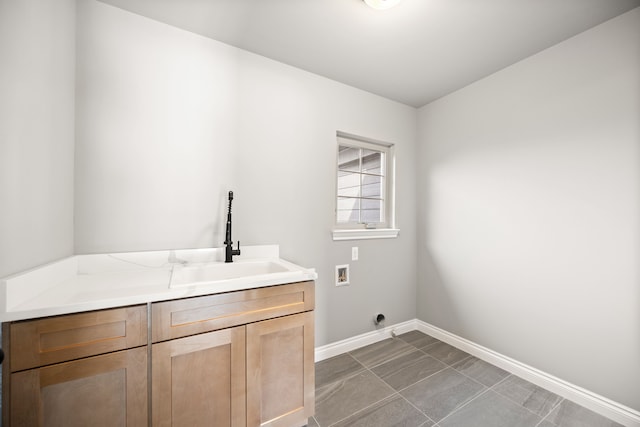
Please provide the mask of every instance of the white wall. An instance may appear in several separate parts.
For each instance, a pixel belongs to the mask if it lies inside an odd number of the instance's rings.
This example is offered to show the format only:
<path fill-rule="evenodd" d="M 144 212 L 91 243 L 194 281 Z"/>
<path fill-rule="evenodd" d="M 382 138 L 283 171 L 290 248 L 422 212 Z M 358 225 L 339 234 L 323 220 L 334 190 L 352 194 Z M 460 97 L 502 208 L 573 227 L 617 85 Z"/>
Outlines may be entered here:
<path fill-rule="evenodd" d="M 1 277 L 73 254 L 74 69 L 75 65 L 75 0 L 68 0 L 52 2 L 39 0 L 0 0 L 0 272 Z"/>
<path fill-rule="evenodd" d="M 373 330 L 373 314 L 381 309 L 391 324 L 415 318 L 415 166 L 416 114 L 415 109 L 95 1 L 82 1 L 78 6 L 75 244 L 78 253 L 223 246 L 227 190 L 235 191 L 233 237 L 244 245 L 280 243 L 282 258 L 317 269 L 319 276 L 316 288 L 316 344 L 321 345 Z M 397 222 L 401 230 L 399 239 L 333 243 L 330 233 L 333 222 L 337 130 L 395 143 L 398 163 Z M 333 285 L 334 265 L 352 263 L 352 285 L 340 289 Z M 350 262 L 352 245 L 360 246 L 360 261 Z"/>
<path fill-rule="evenodd" d="M 428 105 L 419 110 L 418 189 L 419 259 L 418 318 L 640 411 L 640 9 L 635 9 Z"/>

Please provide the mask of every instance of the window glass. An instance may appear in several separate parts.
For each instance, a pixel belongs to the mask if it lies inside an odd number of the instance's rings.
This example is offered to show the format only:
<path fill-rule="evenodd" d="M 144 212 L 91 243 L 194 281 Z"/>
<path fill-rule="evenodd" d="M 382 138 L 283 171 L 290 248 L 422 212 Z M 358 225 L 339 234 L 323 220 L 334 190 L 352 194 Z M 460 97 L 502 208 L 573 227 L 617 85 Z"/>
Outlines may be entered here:
<path fill-rule="evenodd" d="M 358 146 L 356 141 L 353 145 L 339 144 L 338 151 L 337 186 L 337 212 L 336 219 L 337 223 L 370 224 L 379 224 L 385 222 L 385 189 L 387 181 L 385 176 L 386 166 L 386 148 L 381 146 L 379 150 L 371 148 L 371 144 L 366 143 L 367 147 Z"/>

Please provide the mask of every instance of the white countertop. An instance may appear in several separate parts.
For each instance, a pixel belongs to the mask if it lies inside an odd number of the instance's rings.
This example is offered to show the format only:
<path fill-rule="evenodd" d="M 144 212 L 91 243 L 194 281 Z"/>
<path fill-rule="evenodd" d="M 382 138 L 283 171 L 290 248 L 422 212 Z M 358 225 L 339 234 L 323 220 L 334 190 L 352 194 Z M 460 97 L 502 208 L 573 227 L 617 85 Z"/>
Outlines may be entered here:
<path fill-rule="evenodd" d="M 275 245 L 242 247 L 242 256 L 235 256 L 233 265 L 224 263 L 224 248 L 83 255 L 72 256 L 25 272 L 0 279 L 0 321 L 4 322 L 108 308 L 276 285 L 317 279 L 315 269 L 303 268 L 279 258 L 279 247 Z M 223 279 L 212 276 L 228 267 L 233 269 L 233 274 L 227 274 Z M 202 273 L 203 279 L 191 279 L 195 273 Z"/>

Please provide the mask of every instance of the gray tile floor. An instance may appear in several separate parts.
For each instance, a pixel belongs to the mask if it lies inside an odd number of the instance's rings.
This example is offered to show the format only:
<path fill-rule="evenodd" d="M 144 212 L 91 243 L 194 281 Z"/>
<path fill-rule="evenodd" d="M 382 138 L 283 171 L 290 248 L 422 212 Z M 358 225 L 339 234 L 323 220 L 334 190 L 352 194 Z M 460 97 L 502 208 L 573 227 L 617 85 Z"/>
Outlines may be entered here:
<path fill-rule="evenodd" d="M 379 426 L 432 427 L 611 427 L 620 425 L 524 380 L 419 331 L 412 331 L 396 338 L 392 338 L 316 363 L 316 414 L 309 422 L 309 427 Z"/>

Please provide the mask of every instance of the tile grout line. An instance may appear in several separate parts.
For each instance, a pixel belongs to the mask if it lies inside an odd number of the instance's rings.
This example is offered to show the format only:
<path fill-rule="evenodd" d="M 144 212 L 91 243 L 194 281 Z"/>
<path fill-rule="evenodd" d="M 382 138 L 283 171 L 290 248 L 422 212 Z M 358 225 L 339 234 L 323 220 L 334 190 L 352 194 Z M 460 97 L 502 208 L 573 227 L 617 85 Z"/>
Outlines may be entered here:
<path fill-rule="evenodd" d="M 425 416 L 428 419 L 420 425 L 420 427 L 424 426 L 428 422 L 433 423 L 433 427 L 436 427 L 436 422 L 404 396 L 401 393 L 401 391 L 405 390 L 414 385 L 426 379 L 431 377 L 447 368 L 447 365 L 430 355 L 425 352 L 421 349 L 410 343 L 409 343 L 398 337 L 397 339 L 399 339 L 406 343 L 425 355 L 439 361 L 445 365 L 445 367 L 422 379 L 408 386 L 396 391 L 396 394 L 400 396 L 403 400 L 409 404 L 414 408 L 421 414 Z M 384 381 L 381 377 L 377 376 L 373 371 L 372 373 L 382 381 Z"/>
<path fill-rule="evenodd" d="M 514 376 L 513 374 L 509 373 L 505 377 L 496 383 L 492 386 L 489 388 L 493 389 L 499 385 L 505 382 L 509 377 Z"/>
<path fill-rule="evenodd" d="M 401 389 L 396 392 L 399 395 L 412 406 L 434 423 L 433 427 L 437 427 L 441 422 L 491 390 L 500 396 L 506 397 L 492 389 L 493 387 L 505 381 L 511 374 L 502 379 L 492 386 L 486 386 L 475 379 L 453 367 L 453 365 L 461 363 L 475 357 L 469 354 L 462 359 L 451 364 L 445 362 L 430 354 L 422 348 L 419 348 L 414 345 L 403 340 L 402 338 L 397 337 L 394 339 L 399 339 L 426 355 L 443 364 L 445 367 L 418 381 L 408 386 Z M 437 422 L 437 423 L 402 395 L 401 392 L 446 370 L 448 367 L 455 372 L 480 385 L 483 389 L 469 400 L 459 407 L 458 407 Z M 541 418 L 540 423 L 544 418 L 534 413 L 523 406 L 508 398 L 508 400 L 522 407 L 533 414 Z M 401 355 L 385 361 L 371 368 L 374 368 L 402 356 Z M 387 384 L 383 379 L 375 374 L 371 369 L 366 367 L 375 376 Z M 423 347 L 426 348 L 431 347 L 439 343 L 435 342 Z"/>
<path fill-rule="evenodd" d="M 558 402 L 552 406 L 550 410 L 543 416 L 539 415 L 515 400 L 508 396 L 494 389 L 496 387 L 506 381 L 511 377 L 522 378 L 514 374 L 510 373 L 502 379 L 490 387 L 486 386 L 473 378 L 469 376 L 443 361 L 436 359 L 443 363 L 452 369 L 470 379 L 480 384 L 487 388 L 483 392 L 478 395 L 474 397 L 459 408 L 457 408 L 438 422 L 440 422 L 447 418 L 454 413 L 471 402 L 485 393 L 490 390 L 502 397 L 506 399 L 536 416 L 540 418 L 540 420 L 535 427 L 538 427 L 565 399 L 555 393 L 549 392 L 561 398 Z M 469 356 L 455 363 L 457 364 L 474 357 L 473 355 L 469 355 Z M 418 349 L 427 355 L 433 357 L 423 349 Z M 429 345 L 424 348 L 434 345 L 432 344 Z M 436 424 L 432 427 L 438 427 Z M 476 358 L 475 358 L 479 360 L 483 359 Z M 441 372 L 441 370 L 437 372 Z M 547 391 L 549 390 L 543 389 Z"/>
<path fill-rule="evenodd" d="M 540 422 L 537 425 L 543 421 L 560 403 L 565 400 L 564 398 L 543 388 L 536 386 L 537 387 L 559 397 L 560 399 L 558 403 L 554 404 L 548 412 L 543 416 L 536 413 L 530 409 L 526 407 L 521 403 L 502 393 L 493 389 L 498 385 L 506 381 L 508 378 L 513 377 L 521 379 L 523 378 L 513 374 L 510 374 L 502 380 L 491 387 L 494 392 L 508 400 L 513 403 L 533 414 L 541 418 Z"/>
<path fill-rule="evenodd" d="M 410 343 L 408 343 L 400 338 L 397 338 L 408 344 L 424 354 L 445 365 L 443 368 L 420 380 L 395 392 L 398 395 L 427 418 L 429 420 L 434 423 L 433 427 L 437 427 L 440 422 L 444 420 L 487 392 L 492 388 L 487 386 L 459 371 L 451 365 L 439 359 Z M 483 389 L 476 395 L 459 407 L 455 409 L 437 422 L 436 422 L 401 394 L 401 392 L 444 371 L 447 369 L 451 369 L 470 380 L 480 385 Z M 456 364 L 472 358 L 475 356 L 469 355 L 458 361 L 453 363 Z M 396 359 L 401 356 L 395 357 L 372 367 L 373 368 Z M 370 367 L 369 369 L 372 374 L 388 385 L 384 380 L 373 372 Z M 429 347 L 438 343 L 436 342 L 424 347 Z M 499 382 L 505 381 L 503 379 Z"/>
<path fill-rule="evenodd" d="M 444 420 L 489 391 L 491 391 L 499 396 L 504 398 L 541 419 L 536 425 L 537 426 L 545 419 L 547 415 L 551 413 L 559 403 L 553 406 L 549 413 L 543 417 L 535 413 L 521 404 L 494 389 L 495 387 L 504 382 L 510 377 L 515 375 L 509 373 L 509 374 L 491 386 L 487 386 L 479 382 L 479 381 L 460 371 L 451 365 L 448 365 L 449 368 L 471 380 L 479 384 L 485 388 L 482 392 L 472 398 L 461 406 L 455 409 L 438 422 L 440 422 Z M 471 355 L 455 363 L 460 363 L 464 361 L 476 357 Z M 482 360 L 477 358 L 475 359 Z"/>
<path fill-rule="evenodd" d="M 411 345 L 419 351 L 425 355 L 432 358 L 437 361 L 445 365 L 445 367 L 437 371 L 426 377 L 419 380 L 414 383 L 407 386 L 396 391 L 400 394 L 403 391 L 431 377 L 436 374 L 441 372 L 451 366 L 447 364 L 430 355 L 422 350 L 409 343 L 406 344 Z M 395 359 L 389 359 L 388 361 L 380 364 L 373 367 L 374 368 Z M 373 372 L 372 372 L 376 377 L 383 381 L 385 380 L 378 376 Z"/>
<path fill-rule="evenodd" d="M 493 389 L 504 382 L 510 377 L 515 375 L 509 374 L 491 386 L 487 386 L 475 379 L 453 367 L 453 365 L 460 364 L 475 357 L 470 354 L 460 360 L 450 363 L 445 362 L 428 353 L 424 350 L 439 343 L 435 342 L 421 348 L 398 337 L 394 337 L 391 339 L 400 341 L 411 348 L 403 351 L 370 367 L 366 366 L 350 351 L 345 353 L 351 357 L 363 368 L 343 379 L 345 380 L 367 371 L 384 384 L 392 393 L 385 397 L 334 422 L 326 427 L 332 427 L 347 419 L 363 412 L 386 400 L 391 400 L 397 397 L 402 399 L 413 407 L 421 414 L 426 417 L 426 421 L 420 425 L 423 426 L 429 422 L 433 423 L 433 427 L 438 427 L 440 423 L 488 392 L 491 391 L 515 404 L 540 418 L 535 427 L 539 426 L 548 416 L 564 399 L 562 399 L 543 417 L 535 413 L 507 396 Z M 401 393 L 407 389 L 420 383 L 447 369 L 448 368 L 483 387 L 482 390 L 460 406 L 456 408 L 437 422 L 432 419 L 405 397 Z M 416 350 L 425 355 L 434 359 L 444 365 L 442 368 L 422 379 L 401 389 L 396 390 L 392 387 L 372 370 L 384 364 L 391 362 Z M 314 415 L 314 419 L 319 426 L 322 427 L 318 421 Z"/>
<path fill-rule="evenodd" d="M 343 378 L 341 379 L 332 381 L 322 385 L 321 387 L 317 387 L 317 384 L 316 387 L 316 391 L 320 388 L 320 389 L 326 387 L 331 384 L 333 384 L 340 381 L 344 381 L 354 377 L 367 369 L 364 365 L 348 353 L 342 353 L 351 357 L 357 362 L 360 367 L 360 369 L 356 370 L 356 371 L 349 374 Z M 319 363 L 321 362 L 316 362 Z"/>
<path fill-rule="evenodd" d="M 366 366 L 350 351 L 346 353 L 362 366 L 364 371 L 368 371 L 376 378 L 383 382 L 385 385 L 393 390 L 392 394 L 369 405 L 335 422 L 327 427 L 331 427 L 347 419 L 352 416 L 362 412 L 386 399 L 391 398 L 397 395 L 426 417 L 428 421 L 434 423 L 433 427 L 437 427 L 438 424 L 410 401 L 401 394 L 401 392 L 440 373 L 449 368 L 483 387 L 483 390 L 461 406 L 455 409 L 440 420 L 440 422 L 479 397 L 487 392 L 490 388 L 454 368 L 452 364 L 447 363 L 435 357 L 424 350 L 426 348 L 431 347 L 441 342 L 440 340 L 420 348 L 410 343 L 399 337 L 394 337 L 390 339 L 401 341 L 414 349 L 403 352 L 370 367 Z M 443 364 L 444 367 L 424 378 L 397 391 L 372 370 L 377 367 L 392 361 L 416 350 L 429 357 Z M 469 354 L 459 361 L 454 362 L 454 365 L 475 357 Z M 363 371 L 359 371 L 348 377 L 349 379 Z"/>
<path fill-rule="evenodd" d="M 384 361 L 370 367 L 365 366 L 364 363 L 359 360 L 353 355 L 351 351 L 346 353 L 348 354 L 352 357 L 359 363 L 367 369 L 372 369 L 396 359 L 410 353 L 411 351 L 418 350 L 422 351 L 413 345 L 397 337 L 392 337 L 387 339 L 398 340 L 406 344 L 411 347 L 413 347 L 414 350 L 403 352 L 389 359 L 384 360 Z"/>
<path fill-rule="evenodd" d="M 537 427 L 541 424 L 546 420 L 550 423 L 554 425 L 556 425 L 556 424 L 548 420 L 547 419 L 555 409 L 561 405 L 566 399 L 562 398 L 561 398 L 559 402 L 553 406 L 546 416 L 545 415 L 535 427 Z"/>
<path fill-rule="evenodd" d="M 351 353 L 356 350 L 344 352 L 360 365 L 361 369 L 342 379 L 345 380 L 367 371 L 393 391 L 391 394 L 326 426 L 321 426 L 314 414 L 313 419 L 319 427 L 332 427 L 355 415 L 360 414 L 387 399 L 390 401 L 399 397 L 410 405 L 427 418 L 419 427 L 424 427 L 431 422 L 433 427 L 442 427 L 441 423 L 490 391 L 523 409 L 540 419 L 533 427 L 540 427 L 545 421 L 557 427 L 555 423 L 550 420 L 550 416 L 566 399 L 540 386 L 540 388 L 559 398 L 558 402 L 553 405 L 541 415 L 528 408 L 508 395 L 504 394 L 496 389 L 501 385 L 508 381 L 510 377 L 526 380 L 515 374 L 508 372 L 506 376 L 490 386 L 486 385 L 457 369 L 452 365 L 464 366 L 465 362 L 472 358 L 483 360 L 458 348 L 438 339 L 422 348 L 395 335 L 392 340 L 400 341 L 408 346 L 407 351 L 402 351 L 398 354 L 393 354 L 392 357 L 369 367 L 365 366 L 359 359 Z M 484 388 L 461 405 L 453 410 L 437 422 L 432 419 L 404 396 L 400 393 L 442 372 L 447 368 L 451 368 L 455 372 L 476 383 Z M 373 371 L 373 369 L 409 354 L 415 350 L 441 363 L 444 367 L 412 384 L 397 391 Z M 450 364 L 432 355 L 425 350 L 439 343 L 442 342 L 467 354 L 467 356 Z M 491 366 L 497 366 L 488 362 Z"/>
<path fill-rule="evenodd" d="M 431 421 L 434 425 L 435 427 L 436 422 L 425 413 L 421 410 L 405 397 L 398 392 L 398 394 L 402 399 L 408 403 L 414 408 L 421 414 L 425 416 L 427 419 L 427 421 L 425 421 L 425 423 L 421 424 L 421 426 L 425 424 L 428 421 Z"/>
<path fill-rule="evenodd" d="M 435 426 L 435 421 L 402 395 L 400 392 L 425 379 L 430 377 L 435 374 L 442 371 L 448 367 L 447 363 L 440 362 L 445 365 L 445 367 L 423 379 L 415 383 L 400 390 L 396 390 L 373 371 L 373 369 L 384 364 L 417 350 L 428 356 L 433 358 L 435 360 L 439 360 L 424 352 L 413 344 L 409 343 L 398 337 L 394 337 L 391 339 L 399 340 L 413 348 L 413 350 L 408 351 L 370 367 L 365 366 L 361 361 L 350 352 L 346 352 L 348 354 L 375 377 L 384 383 L 384 385 L 391 389 L 394 393 L 369 405 L 330 425 L 329 427 L 333 426 L 352 416 L 362 412 L 387 399 L 391 399 L 397 396 L 409 404 L 427 419 L 419 426 L 424 426 L 427 422 L 431 422 Z"/>
<path fill-rule="evenodd" d="M 348 352 L 342 354 L 345 354 L 352 358 L 360 367 L 360 369 L 358 369 L 354 372 L 341 379 L 330 382 L 320 387 L 323 388 L 338 382 L 348 380 L 358 375 L 367 370 L 367 368 L 358 360 L 352 355 Z M 314 419 L 319 427 L 323 427 L 321 423 L 317 420 L 316 414 L 313 415 Z M 318 402 L 316 400 L 315 404 L 316 408 L 318 406 Z M 333 357 L 337 357 L 341 355 L 337 355 Z M 336 422 L 343 421 L 340 420 Z M 330 427 L 329 425 L 325 427 Z M 335 423 L 330 424 L 334 425 Z M 350 414 L 350 416 L 354 414 Z M 317 387 L 316 390 L 317 392 Z"/>
<path fill-rule="evenodd" d="M 387 399 L 394 397 L 394 395 L 398 395 L 403 398 L 399 393 L 377 375 L 370 368 L 366 366 L 354 355 L 350 352 L 344 353 L 353 358 L 362 368 L 362 369 L 345 378 L 345 380 L 354 377 L 359 374 L 363 372 L 367 371 L 373 375 L 373 377 L 378 379 L 388 388 L 392 390 L 391 394 L 370 404 L 365 407 L 350 414 L 343 418 L 336 421 L 328 426 L 327 427 L 333 426 L 349 418 L 350 417 L 362 412 Z M 371 368 L 374 368 L 395 359 L 400 355 L 380 363 Z M 319 427 L 322 427 L 315 417 L 314 418 Z M 406 343 L 403 339 L 402 341 Z"/>
<path fill-rule="evenodd" d="M 490 387 L 482 386 L 486 388 L 479 393 L 474 396 L 466 402 L 465 402 L 460 406 L 456 408 L 448 414 L 438 421 L 437 425 L 462 409 L 481 396 L 485 394 L 490 391 Z"/>
<path fill-rule="evenodd" d="M 400 393 L 428 379 L 429 379 L 435 375 L 442 372 L 447 369 L 451 367 L 447 366 L 446 366 L 445 367 L 437 371 L 426 377 L 419 380 L 414 383 L 407 386 L 397 391 Z"/>
<path fill-rule="evenodd" d="M 392 397 L 396 394 L 399 394 L 395 390 L 380 378 L 367 367 L 365 366 L 352 355 L 350 355 L 364 367 L 364 371 L 369 371 L 374 377 L 382 381 L 385 386 L 393 391 L 391 394 L 370 404 L 363 408 L 354 412 L 339 420 L 333 423 L 328 426 L 329 427 L 333 426 L 349 418 L 350 417 L 362 412 L 371 407 L 383 401 Z M 363 372 L 363 371 L 359 371 L 359 373 Z"/>
<path fill-rule="evenodd" d="M 555 408 L 562 403 L 565 399 L 554 393 L 548 392 L 560 397 L 560 401 L 556 404 L 543 416 L 540 415 L 534 412 L 520 403 L 494 389 L 495 387 L 504 382 L 510 377 L 522 378 L 518 376 L 510 373 L 505 377 L 492 386 L 486 386 L 473 378 L 460 371 L 451 365 L 438 359 L 436 359 L 462 375 L 481 385 L 486 388 L 485 392 L 481 393 L 482 394 L 489 390 L 490 390 L 496 393 L 500 396 L 506 399 L 520 407 L 526 410 L 532 414 L 540 418 L 540 421 L 535 425 L 537 426 L 548 417 L 548 415 L 552 413 Z M 456 409 L 445 417 L 443 419 L 447 418 L 459 409 L 476 399 L 479 395 L 471 399 L 471 401 L 467 402 L 461 407 Z M 454 364 L 456 364 L 475 357 L 475 358 L 479 360 L 483 360 L 471 355 L 470 355 L 462 359 Z M 433 357 L 423 349 L 418 349 L 427 355 Z M 433 345 L 431 343 L 428 347 Z M 421 381 L 419 381 L 414 384 L 416 384 Z M 441 370 L 437 372 L 441 372 Z M 549 390 L 543 389 L 547 391 Z"/>
<path fill-rule="evenodd" d="M 564 399 L 562 397 L 557 404 L 553 405 L 551 409 L 543 416 L 539 415 L 515 400 L 508 396 L 494 389 L 495 387 L 504 382 L 511 377 L 521 378 L 516 375 L 510 373 L 505 377 L 490 387 L 480 383 L 480 382 L 460 371 L 459 371 L 450 364 L 449 367 L 464 376 L 486 387 L 486 391 L 490 390 L 502 397 L 522 408 L 532 414 L 540 418 L 540 421 L 535 425 L 538 426 Z M 471 356 L 463 359 L 458 363 L 476 356 L 469 355 Z M 457 411 L 459 408 L 448 415 L 445 418 Z M 475 400 L 477 396 L 471 400 Z M 466 406 L 467 402 L 462 406 Z M 482 360 L 477 358 L 475 359 Z M 547 391 L 549 390 L 543 389 Z"/>

